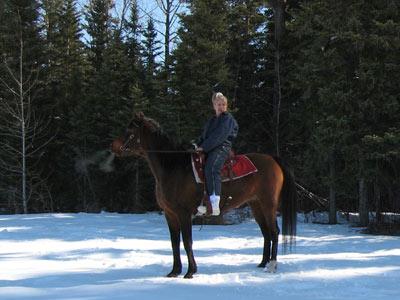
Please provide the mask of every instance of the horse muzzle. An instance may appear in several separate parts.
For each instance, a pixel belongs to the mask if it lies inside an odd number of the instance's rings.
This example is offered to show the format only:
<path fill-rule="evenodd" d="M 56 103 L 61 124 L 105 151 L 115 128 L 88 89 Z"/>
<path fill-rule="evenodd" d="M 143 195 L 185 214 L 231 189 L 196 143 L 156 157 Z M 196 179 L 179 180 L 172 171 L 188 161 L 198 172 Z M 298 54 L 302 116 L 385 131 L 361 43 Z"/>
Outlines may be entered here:
<path fill-rule="evenodd" d="M 121 157 L 127 149 L 125 149 L 124 140 L 123 142 L 122 138 L 117 138 L 111 143 L 110 148 L 111 152 L 115 154 L 117 157 Z"/>

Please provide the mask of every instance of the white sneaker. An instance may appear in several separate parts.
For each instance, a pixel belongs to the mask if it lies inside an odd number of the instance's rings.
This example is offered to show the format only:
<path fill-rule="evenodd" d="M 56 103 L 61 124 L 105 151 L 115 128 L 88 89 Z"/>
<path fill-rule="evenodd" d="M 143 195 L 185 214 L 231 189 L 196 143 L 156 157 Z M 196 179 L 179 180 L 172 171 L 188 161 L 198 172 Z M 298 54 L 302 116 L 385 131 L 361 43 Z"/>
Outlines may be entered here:
<path fill-rule="evenodd" d="M 218 208 L 213 208 L 212 210 L 212 214 L 210 215 L 215 216 L 219 216 L 220 214 L 220 209 Z"/>
<path fill-rule="evenodd" d="M 220 210 L 219 205 L 220 201 L 220 197 L 214 194 L 210 196 L 210 201 L 212 208 L 212 216 L 216 216 L 220 215 Z"/>

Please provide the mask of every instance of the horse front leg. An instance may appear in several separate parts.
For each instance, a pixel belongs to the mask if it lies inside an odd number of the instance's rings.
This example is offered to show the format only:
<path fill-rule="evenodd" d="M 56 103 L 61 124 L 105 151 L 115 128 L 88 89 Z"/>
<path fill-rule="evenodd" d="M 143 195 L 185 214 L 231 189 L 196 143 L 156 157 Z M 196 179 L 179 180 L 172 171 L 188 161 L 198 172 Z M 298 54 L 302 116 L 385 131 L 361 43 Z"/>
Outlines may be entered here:
<path fill-rule="evenodd" d="M 182 270 L 182 265 L 180 255 L 180 230 L 179 221 L 176 217 L 170 216 L 166 213 L 165 215 L 166 217 L 170 233 L 170 238 L 172 246 L 173 254 L 173 267 L 171 272 L 167 274 L 167 277 L 176 277 L 181 274 Z"/>
<path fill-rule="evenodd" d="M 194 275 L 197 271 L 197 265 L 195 261 L 192 246 L 193 243 L 192 238 L 192 225 L 191 214 L 189 213 L 185 213 L 180 216 L 180 218 L 181 228 L 184 246 L 187 255 L 188 261 L 188 268 L 187 272 L 184 277 L 185 278 L 193 278 L 193 273 Z"/>

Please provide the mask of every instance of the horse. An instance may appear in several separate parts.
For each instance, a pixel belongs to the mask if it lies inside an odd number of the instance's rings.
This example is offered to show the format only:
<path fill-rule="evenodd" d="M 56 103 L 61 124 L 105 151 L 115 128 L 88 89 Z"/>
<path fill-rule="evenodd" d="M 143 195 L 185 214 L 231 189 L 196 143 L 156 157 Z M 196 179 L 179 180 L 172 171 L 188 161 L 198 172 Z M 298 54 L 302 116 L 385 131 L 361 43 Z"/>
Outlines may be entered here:
<path fill-rule="evenodd" d="M 155 191 L 157 203 L 163 211 L 168 225 L 173 255 L 173 264 L 171 272 L 166 277 L 178 277 L 182 272 L 182 265 L 180 255 L 181 234 L 188 261 L 188 268 L 184 278 L 192 278 L 197 271 L 197 267 L 192 248 L 192 219 L 203 197 L 203 186 L 195 181 L 192 169 L 191 154 L 183 145 L 177 143 L 167 135 L 163 131 L 157 122 L 141 113 L 136 113 L 126 129 L 125 134 L 112 142 L 111 147 L 113 152 L 119 157 L 125 157 L 133 155 L 144 158 L 147 162 L 155 179 Z M 296 189 L 293 177 L 288 168 L 278 159 L 266 154 L 254 153 L 248 153 L 248 157 L 257 168 L 257 172 L 236 180 L 222 183 L 222 191 L 220 207 L 222 214 L 228 210 L 248 203 L 264 237 L 264 248 L 261 262 L 258 266 L 269 272 L 276 272 L 277 266 L 278 237 L 280 232 L 277 221 L 277 213 L 279 208 L 282 216 L 282 229 L 284 237 L 283 241 L 285 248 L 293 243 L 296 232 Z"/>

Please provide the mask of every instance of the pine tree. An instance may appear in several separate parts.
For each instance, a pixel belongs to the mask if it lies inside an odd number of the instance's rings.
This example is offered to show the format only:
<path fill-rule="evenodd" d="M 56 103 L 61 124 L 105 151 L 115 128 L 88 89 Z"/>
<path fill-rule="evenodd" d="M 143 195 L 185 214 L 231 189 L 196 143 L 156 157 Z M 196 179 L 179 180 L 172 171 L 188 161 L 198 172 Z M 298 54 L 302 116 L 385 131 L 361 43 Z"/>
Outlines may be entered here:
<path fill-rule="evenodd" d="M 85 17 L 87 22 L 86 26 L 86 30 L 90 38 L 88 42 L 89 44 L 90 55 L 89 55 L 92 65 L 97 72 L 101 69 L 104 59 L 104 54 L 111 37 L 110 33 L 112 20 L 111 14 L 111 10 L 114 5 L 113 0 L 90 0 L 86 7 Z"/>
<path fill-rule="evenodd" d="M 343 169 L 347 155 L 345 146 L 360 138 L 354 129 L 359 125 L 358 120 L 353 119 L 354 106 L 356 102 L 355 85 L 355 75 L 359 53 L 357 49 L 357 39 L 358 29 L 356 25 L 359 17 L 359 7 L 356 3 L 332 2 L 309 1 L 303 5 L 301 10 L 296 14 L 293 31 L 298 37 L 300 41 L 298 49 L 299 53 L 296 64 L 295 77 L 303 91 L 303 102 L 296 107 L 301 111 L 302 119 L 306 120 L 304 137 L 307 144 L 303 161 L 306 162 L 304 170 L 309 170 L 313 175 L 304 173 L 304 177 L 313 180 L 308 182 L 309 186 L 320 187 L 319 193 L 326 194 L 327 188 L 323 191 L 322 186 L 316 182 L 321 181 L 330 189 L 331 203 L 337 198 L 344 194 L 356 197 L 355 189 L 348 194 L 348 187 L 357 184 L 356 177 L 352 177 L 353 181 L 339 179 L 350 178 L 351 171 Z M 331 214 L 333 224 L 335 214 Z M 345 167 L 350 168 L 352 161 Z M 333 204 L 332 211 L 337 210 Z"/>
<path fill-rule="evenodd" d="M 144 79 L 144 69 L 142 59 L 142 46 L 140 42 L 140 36 L 143 31 L 139 22 L 139 18 L 137 1 L 132 1 L 130 8 L 130 12 L 129 19 L 123 27 L 125 35 L 125 41 L 129 65 L 131 68 L 131 72 L 129 77 L 131 84 L 131 96 L 136 104 L 141 103 L 142 95 L 142 83 Z"/>
<path fill-rule="evenodd" d="M 220 83 L 227 85 L 228 79 L 228 68 L 226 62 L 227 53 L 228 9 L 226 2 L 214 0 L 196 0 L 190 2 L 189 7 L 191 14 L 183 15 L 181 20 L 182 26 L 178 31 L 178 35 L 181 42 L 178 46 L 174 54 L 176 62 L 175 68 L 174 87 L 176 91 L 176 95 L 173 102 L 179 102 L 180 110 L 175 117 L 175 122 L 178 126 L 177 135 L 183 140 L 187 141 L 197 137 L 200 133 L 201 124 L 209 117 L 212 108 L 211 103 L 212 88 L 215 84 Z M 229 96 L 233 96 L 224 90 L 222 91 Z"/>
<path fill-rule="evenodd" d="M 267 47 L 267 43 L 265 30 L 267 25 L 267 17 L 263 11 L 270 12 L 264 8 L 264 1 L 232 1 L 228 17 L 229 31 L 227 63 L 229 67 L 229 76 L 232 88 L 230 89 L 231 99 L 230 107 L 237 110 L 235 116 L 240 124 L 247 124 L 250 119 L 252 123 L 251 128 L 244 126 L 240 126 L 240 133 L 235 145 L 239 151 L 255 151 L 264 152 L 272 150 L 272 133 L 269 129 L 269 123 L 272 116 L 271 109 L 272 89 L 269 83 L 274 80 L 267 72 L 269 64 L 273 66 L 273 61 L 267 58 L 269 49 Z M 254 110 L 255 107 L 263 108 Z"/>
<path fill-rule="evenodd" d="M 71 145 L 72 151 L 71 155 L 76 175 L 76 185 L 78 188 L 77 202 L 74 209 L 89 211 L 97 211 L 102 208 L 99 189 L 101 175 L 98 164 L 99 158 L 107 147 L 111 127 L 109 123 L 110 114 L 117 113 L 116 111 L 110 110 L 108 106 L 111 92 L 110 85 L 115 83 L 109 80 L 108 73 L 105 73 L 105 64 L 107 52 L 112 38 L 112 24 L 111 9 L 113 6 L 113 1 L 109 0 L 91 0 L 85 7 L 84 15 L 86 23 L 84 27 L 88 35 L 88 40 L 85 55 L 88 59 L 88 64 L 85 70 L 86 81 L 83 96 L 73 109 L 70 112 L 70 119 L 72 131 L 68 134 L 68 139 L 73 141 Z"/>
<path fill-rule="evenodd" d="M 371 143 L 374 135 L 382 137 L 393 128 L 396 133 L 397 122 L 393 116 L 399 111 L 396 99 L 396 86 L 387 83 L 398 69 L 398 64 L 394 63 L 398 47 L 398 41 L 393 33 L 398 29 L 398 16 L 395 2 L 361 1 L 331 2 L 307 1 L 297 13 L 291 31 L 297 35 L 299 43 L 296 49 L 298 53 L 295 71 L 296 78 L 292 84 L 304 90 L 302 100 L 297 106 L 301 114 L 301 119 L 305 120 L 304 133 L 306 145 L 302 161 L 306 162 L 304 178 L 308 178 L 309 185 L 321 188 L 323 194 L 323 187 L 317 181 L 322 181 L 337 197 L 339 208 L 356 209 L 360 198 L 360 207 L 367 208 L 366 189 L 374 185 L 369 174 L 372 166 L 364 159 L 369 152 L 364 143 Z M 311 136 L 311 142 L 306 142 L 307 136 Z M 360 192 L 355 188 L 359 182 Z M 329 168 L 334 175 L 329 175 Z M 369 221 L 363 220 L 364 225 Z M 367 212 L 361 215 L 368 216 Z"/>
<path fill-rule="evenodd" d="M 52 102 L 57 118 L 63 119 L 64 124 L 68 123 L 67 115 L 71 108 L 75 106 L 76 102 L 82 95 L 83 70 L 85 64 L 83 52 L 82 33 L 80 22 L 80 16 L 76 9 L 77 0 L 68 0 L 66 1 L 45 1 L 43 18 L 45 22 L 43 26 L 46 38 L 47 62 L 46 75 L 49 81 L 46 92 L 55 103 Z"/>
<path fill-rule="evenodd" d="M 149 18 L 146 29 L 143 34 L 143 50 L 142 54 L 144 66 L 144 71 L 143 94 L 146 99 L 148 104 L 151 104 L 151 108 L 152 111 L 156 110 L 154 117 L 161 116 L 162 112 L 159 105 L 160 86 L 158 82 L 159 69 L 160 65 L 157 61 L 157 57 L 161 54 L 159 42 L 157 39 L 157 33 L 152 18 Z M 148 105 L 147 107 L 142 107 L 145 109 L 150 109 Z"/>
<path fill-rule="evenodd" d="M 370 205 L 375 208 L 377 214 L 376 219 L 378 223 L 382 221 L 380 213 L 383 209 L 395 211 L 400 211 L 400 195 L 396 196 L 396 192 L 399 188 L 400 160 L 400 154 L 398 150 L 400 145 L 400 122 L 398 117 L 400 110 L 399 94 L 400 90 L 399 86 L 393 79 L 399 73 L 400 63 L 398 56 L 400 45 L 399 33 L 400 29 L 400 7 L 397 1 L 370 1 L 363 3 L 363 13 L 360 17 L 362 28 L 361 43 L 359 43 L 360 53 L 359 67 L 356 74 L 358 81 L 357 90 L 358 98 L 362 99 L 358 108 L 364 129 L 361 136 L 360 152 L 362 159 L 364 175 L 366 179 L 374 189 L 374 200 Z"/>
<path fill-rule="evenodd" d="M 91 1 L 86 14 L 87 26 L 91 41 L 87 50 L 91 59 L 87 87 L 85 101 L 79 103 L 73 114 L 73 121 L 79 135 L 74 138 L 76 160 L 80 166 L 79 170 L 81 209 L 97 211 L 101 209 L 126 211 L 127 209 L 138 210 L 148 207 L 139 203 L 141 197 L 138 190 L 145 191 L 146 187 L 135 185 L 128 185 L 137 173 L 138 167 L 135 160 L 123 163 L 116 162 L 117 167 L 113 173 L 104 172 L 99 166 L 99 161 L 105 158 L 110 142 L 123 131 L 132 115 L 133 108 L 143 102 L 142 89 L 139 77 L 142 72 L 142 68 L 139 50 L 138 34 L 139 28 L 137 19 L 135 2 L 132 2 L 131 10 L 133 14 L 127 22 L 116 18 L 112 18 L 110 12 L 112 1 Z M 143 180 L 144 185 L 149 183 Z"/>
<path fill-rule="evenodd" d="M 84 46 L 81 40 L 82 36 L 82 27 L 80 23 L 80 15 L 77 10 L 77 0 L 67 0 L 58 5 L 52 15 L 47 11 L 53 7 L 45 7 L 44 12 L 52 17 L 52 28 L 56 28 L 52 34 L 47 33 L 52 29 L 46 23 L 43 27 L 46 31 L 47 39 L 46 43 L 48 60 L 47 71 L 48 84 L 46 88 L 47 101 L 52 108 L 53 120 L 52 124 L 53 134 L 57 137 L 50 146 L 46 155 L 46 170 L 51 176 L 53 196 L 55 209 L 66 210 L 74 209 L 78 206 L 75 199 L 78 193 L 76 181 L 75 158 L 73 154 L 77 152 L 79 148 L 76 143 L 77 139 L 80 135 L 80 127 L 76 126 L 73 113 L 81 103 L 85 101 L 85 67 L 87 63 L 84 53 Z"/>

